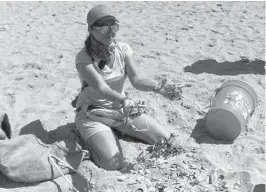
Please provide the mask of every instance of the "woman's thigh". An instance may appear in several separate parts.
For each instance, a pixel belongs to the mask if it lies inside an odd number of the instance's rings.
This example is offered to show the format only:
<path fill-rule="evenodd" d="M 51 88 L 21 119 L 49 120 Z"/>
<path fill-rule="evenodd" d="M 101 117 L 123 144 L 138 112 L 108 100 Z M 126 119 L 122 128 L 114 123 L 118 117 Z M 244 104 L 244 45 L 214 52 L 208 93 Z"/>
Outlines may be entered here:
<path fill-rule="evenodd" d="M 136 117 L 135 116 L 132 120 L 131 117 L 127 122 L 127 124 L 119 127 L 115 127 L 115 129 L 127 135 L 137 138 L 150 144 L 154 144 L 155 141 L 159 138 L 164 137 L 168 139 L 169 137 L 170 139 L 170 132 L 160 125 L 161 124 L 151 117 L 144 114 L 141 115 Z"/>

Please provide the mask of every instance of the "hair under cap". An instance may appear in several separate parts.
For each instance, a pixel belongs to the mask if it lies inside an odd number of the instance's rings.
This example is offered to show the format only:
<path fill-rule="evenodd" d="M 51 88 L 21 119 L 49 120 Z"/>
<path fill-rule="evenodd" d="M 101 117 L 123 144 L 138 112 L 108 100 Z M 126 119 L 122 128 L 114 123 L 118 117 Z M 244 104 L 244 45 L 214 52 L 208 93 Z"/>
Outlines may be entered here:
<path fill-rule="evenodd" d="M 106 16 L 110 16 L 115 17 L 111 10 L 108 6 L 101 4 L 95 6 L 88 12 L 87 16 L 87 20 L 88 26 L 90 26 L 98 20 Z"/>

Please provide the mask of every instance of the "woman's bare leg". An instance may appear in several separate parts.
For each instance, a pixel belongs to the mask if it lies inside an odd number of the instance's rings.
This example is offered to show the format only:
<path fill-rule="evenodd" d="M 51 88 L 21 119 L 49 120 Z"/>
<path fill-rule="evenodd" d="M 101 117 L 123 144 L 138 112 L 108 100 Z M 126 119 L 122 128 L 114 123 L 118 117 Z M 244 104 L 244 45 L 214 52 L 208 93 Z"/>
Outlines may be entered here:
<path fill-rule="evenodd" d="M 96 165 L 105 169 L 110 170 L 114 170 L 122 168 L 123 158 L 121 147 L 117 139 L 113 133 L 111 128 L 101 123 L 92 121 L 88 119 L 85 112 L 81 110 L 76 115 L 75 121 L 77 128 L 79 131 L 83 141 L 84 148 L 90 151 L 92 158 Z"/>
<path fill-rule="evenodd" d="M 144 114 L 141 115 L 129 120 L 126 125 L 118 126 L 120 127 L 115 127 L 116 130 L 132 137 L 137 138 L 150 144 L 154 144 L 155 141 L 159 138 L 164 137 L 169 140 L 171 133 L 161 126 L 156 120 L 151 117 Z M 135 131 L 134 129 L 135 126 Z"/>

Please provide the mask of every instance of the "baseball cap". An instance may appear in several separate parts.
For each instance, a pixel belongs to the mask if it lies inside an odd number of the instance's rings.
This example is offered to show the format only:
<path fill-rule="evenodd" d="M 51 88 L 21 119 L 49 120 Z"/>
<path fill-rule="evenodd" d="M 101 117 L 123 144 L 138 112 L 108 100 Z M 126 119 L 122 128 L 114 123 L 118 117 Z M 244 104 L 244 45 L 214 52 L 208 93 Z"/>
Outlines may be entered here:
<path fill-rule="evenodd" d="M 115 17 L 111 9 L 107 6 L 103 4 L 100 4 L 95 6 L 88 12 L 87 16 L 87 20 L 88 26 L 90 26 L 96 22 L 98 20 L 104 17 L 109 16 L 114 17 L 115 19 Z"/>

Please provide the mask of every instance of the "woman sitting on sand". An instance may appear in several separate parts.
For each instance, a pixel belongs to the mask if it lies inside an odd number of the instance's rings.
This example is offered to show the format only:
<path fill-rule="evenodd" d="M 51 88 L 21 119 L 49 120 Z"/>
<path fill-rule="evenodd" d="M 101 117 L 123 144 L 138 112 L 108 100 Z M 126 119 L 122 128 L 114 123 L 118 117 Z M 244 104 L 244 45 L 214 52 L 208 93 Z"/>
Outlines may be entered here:
<path fill-rule="evenodd" d="M 137 71 L 133 59 L 133 52 L 129 45 L 125 43 L 115 41 L 116 32 L 119 30 L 119 22 L 109 8 L 104 5 L 97 5 L 90 10 L 87 16 L 88 29 L 89 35 L 85 42 L 85 47 L 77 54 L 75 63 L 82 85 L 82 89 L 76 103 L 77 108 L 75 122 L 78 129 L 85 143 L 85 147 L 90 151 L 93 161 L 99 166 L 107 170 L 114 170 L 122 168 L 123 157 L 120 145 L 117 139 L 113 133 L 111 127 L 118 131 L 130 136 L 141 140 L 150 144 L 154 144 L 157 139 L 164 138 L 168 140 L 169 144 L 173 142 L 174 138 L 171 134 L 152 118 L 144 114 L 136 115 L 132 115 L 130 110 L 136 103 L 126 96 L 123 90 L 125 79 L 128 78 L 133 86 L 137 89 L 143 91 L 154 91 L 158 92 L 165 88 L 150 79 L 141 77 Z M 123 114 L 127 113 L 129 116 L 129 120 L 122 124 L 118 125 L 109 126 L 105 123 L 95 120 L 88 116 L 88 111 L 99 106 L 104 108 L 111 109 L 120 110 Z M 145 131 L 135 131 L 145 129 L 150 128 Z"/>

